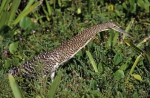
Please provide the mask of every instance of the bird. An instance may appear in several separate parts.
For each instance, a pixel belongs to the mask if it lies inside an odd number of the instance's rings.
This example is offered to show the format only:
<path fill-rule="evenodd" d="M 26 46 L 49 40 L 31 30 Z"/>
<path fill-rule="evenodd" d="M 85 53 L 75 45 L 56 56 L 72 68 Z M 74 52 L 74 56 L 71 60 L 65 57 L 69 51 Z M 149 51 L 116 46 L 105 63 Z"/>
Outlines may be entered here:
<path fill-rule="evenodd" d="M 75 54 L 88 44 L 95 35 L 99 32 L 100 32 L 112 29 L 126 35 L 126 36 L 131 37 L 133 37 L 127 33 L 119 26 L 115 23 L 111 21 L 110 22 L 106 22 L 101 24 L 98 24 L 94 26 L 87 28 L 86 28 L 80 33 L 76 35 L 72 38 L 64 42 L 59 46 L 53 50 L 48 51 L 41 54 L 39 54 L 28 60 L 24 63 L 21 65 L 17 67 L 14 67 L 9 70 L 9 73 L 15 76 L 20 75 L 20 74 L 27 77 L 35 77 L 36 75 L 35 67 L 40 66 L 42 66 L 42 69 L 41 69 L 44 75 L 42 76 L 44 77 L 48 75 L 50 75 L 51 80 L 53 81 L 55 74 L 56 69 L 65 62 L 72 58 Z"/>

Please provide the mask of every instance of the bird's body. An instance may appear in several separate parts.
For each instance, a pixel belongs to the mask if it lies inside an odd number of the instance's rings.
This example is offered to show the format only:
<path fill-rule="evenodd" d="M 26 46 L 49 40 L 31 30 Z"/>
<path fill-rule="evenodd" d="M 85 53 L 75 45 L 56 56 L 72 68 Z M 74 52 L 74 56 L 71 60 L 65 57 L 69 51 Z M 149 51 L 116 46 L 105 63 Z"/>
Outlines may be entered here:
<path fill-rule="evenodd" d="M 30 77 L 35 76 L 35 67 L 38 65 L 43 65 L 43 71 L 44 75 L 50 74 L 51 75 L 51 79 L 53 79 L 55 72 L 56 69 L 63 63 L 67 61 L 71 58 L 80 50 L 86 45 L 87 45 L 90 40 L 99 32 L 104 31 L 109 29 L 113 29 L 117 30 L 122 33 L 124 33 L 128 36 L 130 36 L 118 27 L 115 23 L 111 22 L 107 22 L 102 24 L 96 25 L 92 27 L 84 29 L 83 31 L 75 36 L 71 39 L 61 44 L 60 46 L 53 50 L 46 52 L 42 54 L 40 54 L 27 61 L 21 66 L 12 68 L 9 72 L 14 75 L 21 74 L 25 75 Z M 36 62 L 40 62 L 39 64 Z"/>

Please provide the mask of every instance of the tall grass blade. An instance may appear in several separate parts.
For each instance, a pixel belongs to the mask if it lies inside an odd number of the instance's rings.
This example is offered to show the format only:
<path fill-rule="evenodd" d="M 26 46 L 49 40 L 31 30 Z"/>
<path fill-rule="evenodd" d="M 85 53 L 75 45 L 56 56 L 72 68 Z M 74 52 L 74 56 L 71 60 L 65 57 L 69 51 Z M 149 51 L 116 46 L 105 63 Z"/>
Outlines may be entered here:
<path fill-rule="evenodd" d="M 52 13 L 52 9 L 50 5 L 47 0 L 45 0 L 46 2 L 46 6 L 48 11 L 49 17 Z"/>
<path fill-rule="evenodd" d="M 15 16 L 15 14 L 20 4 L 21 0 L 14 0 L 12 4 L 10 14 L 9 12 L 10 15 L 8 23 L 9 22 L 8 24 L 12 23 L 12 21 Z"/>
<path fill-rule="evenodd" d="M 146 52 L 148 51 L 144 52 L 143 51 L 143 55 L 147 63 L 150 64 L 150 55 Z"/>
<path fill-rule="evenodd" d="M 24 10 L 22 11 L 24 11 L 30 8 L 30 7 L 34 2 L 36 0 L 29 0 Z"/>
<path fill-rule="evenodd" d="M 0 6 L 0 17 L 1 19 L 2 12 L 6 11 L 9 3 L 10 3 L 11 0 L 2 0 L 2 2 Z"/>
<path fill-rule="evenodd" d="M 119 34 L 120 33 L 115 33 L 115 35 L 113 39 L 113 46 L 115 46 L 118 40 Z M 115 32 L 115 31 L 114 30 L 114 32 Z"/>
<path fill-rule="evenodd" d="M 124 42 L 133 49 L 140 54 L 144 52 L 143 51 L 134 45 L 131 41 L 132 40 L 127 39 L 129 40 L 125 39 Z"/>
<path fill-rule="evenodd" d="M 93 58 L 90 52 L 88 51 L 86 51 L 87 56 L 88 56 L 91 63 L 93 67 L 95 72 L 99 72 L 98 71 L 96 63 Z"/>
<path fill-rule="evenodd" d="M 42 8 L 45 14 L 48 21 L 50 21 L 50 19 L 47 11 L 45 7 L 45 6 L 42 5 Z"/>
<path fill-rule="evenodd" d="M 54 80 L 51 87 L 48 92 L 48 97 L 46 98 L 55 98 L 55 94 L 58 87 L 59 86 L 62 74 L 62 73 L 63 72 L 59 71 L 57 76 Z"/>
<path fill-rule="evenodd" d="M 136 59 L 129 73 L 132 77 L 132 74 L 138 62 L 142 55 L 141 53 Z M 126 80 L 127 84 L 129 81 L 129 75 Z"/>
<path fill-rule="evenodd" d="M 29 14 L 31 12 L 38 6 L 40 2 L 37 2 L 34 4 L 26 10 L 20 13 L 16 20 L 12 23 L 15 25 L 22 19 L 20 18 L 22 18 Z"/>
<path fill-rule="evenodd" d="M 150 57 L 148 53 L 147 55 L 147 53 L 143 51 L 132 43 L 131 40 L 126 40 L 125 38 L 124 42 L 133 49 L 140 54 L 142 53 L 145 59 L 148 63 L 149 65 L 150 63 Z M 139 47 L 141 44 L 140 42 L 140 45 L 138 44 Z"/>
<path fill-rule="evenodd" d="M 131 28 L 133 24 L 135 19 L 133 18 L 129 23 L 125 30 L 126 32 L 130 32 L 129 31 Z M 123 36 L 123 40 L 125 37 L 125 33 Z"/>
<path fill-rule="evenodd" d="M 23 98 L 23 97 L 19 88 L 14 78 L 11 74 L 8 74 L 8 76 L 11 88 L 13 92 L 14 97 L 17 98 Z"/>
<path fill-rule="evenodd" d="M 6 24 L 7 24 L 9 16 L 9 12 L 5 12 L 7 11 L 3 12 L 1 17 L 0 20 L 0 28 Z"/>
<path fill-rule="evenodd" d="M 150 51 L 149 53 L 150 48 L 146 47 L 146 52 L 142 54 L 144 54 L 144 57 L 148 63 L 149 65 L 150 63 Z M 149 36 L 145 38 L 143 38 L 145 39 L 141 41 L 137 46 L 138 47 L 140 47 L 149 40 L 150 40 L 150 36 Z"/>
<path fill-rule="evenodd" d="M 136 59 L 129 73 L 131 75 L 133 72 L 138 62 L 142 55 L 141 53 Z"/>
<path fill-rule="evenodd" d="M 150 36 L 149 36 L 145 38 L 144 39 L 144 40 L 140 42 L 137 46 L 137 47 L 141 47 L 141 45 L 148 41 L 149 39 L 150 41 Z"/>
<path fill-rule="evenodd" d="M 113 38 L 113 33 L 110 33 L 110 35 L 107 42 L 107 46 L 108 48 L 112 48 Z"/>

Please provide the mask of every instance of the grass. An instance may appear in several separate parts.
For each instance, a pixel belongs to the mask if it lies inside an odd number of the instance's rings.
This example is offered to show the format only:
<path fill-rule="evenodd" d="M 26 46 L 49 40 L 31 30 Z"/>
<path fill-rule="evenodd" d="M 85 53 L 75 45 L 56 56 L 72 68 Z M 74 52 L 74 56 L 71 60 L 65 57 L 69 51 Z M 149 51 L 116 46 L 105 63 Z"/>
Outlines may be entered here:
<path fill-rule="evenodd" d="M 88 27 L 111 20 L 115 21 L 117 23 L 124 29 L 128 32 L 133 35 L 133 38 L 129 39 L 112 30 L 105 32 L 98 33 L 92 41 L 85 47 L 80 51 L 71 59 L 65 63 L 58 69 L 56 73 L 61 70 L 62 72 L 60 83 L 55 93 L 55 97 L 66 98 L 81 98 L 79 97 L 86 98 L 125 98 L 145 98 L 149 97 L 150 93 L 150 81 L 149 60 L 148 56 L 150 55 L 148 51 L 149 47 L 149 40 L 143 41 L 144 39 L 148 39 L 150 29 L 149 28 L 149 22 L 147 10 L 140 5 L 135 6 L 140 9 L 131 10 L 134 8 L 132 3 L 137 4 L 134 2 L 124 2 L 123 1 L 121 5 L 117 0 L 114 2 L 110 2 L 101 0 L 101 2 L 97 1 L 93 2 L 89 1 L 80 1 L 70 2 L 64 1 L 58 4 L 53 2 L 51 4 L 48 8 L 52 8 L 52 14 L 46 14 L 44 12 L 50 13 L 51 10 L 47 10 L 46 6 L 40 9 L 36 12 L 31 13 L 29 17 L 21 21 L 24 22 L 31 23 L 29 28 L 25 25 L 20 24 L 14 30 L 16 34 L 14 34 L 13 38 L 7 38 L 2 36 L 0 48 L 1 50 L 0 67 L 0 89 L 1 87 L 0 94 L 2 98 L 12 98 L 13 94 L 10 88 L 8 77 L 6 74 L 10 67 L 14 66 L 18 66 L 25 61 L 36 55 L 55 48 L 65 41 L 71 38 L 75 35 L 81 32 L 84 28 Z M 48 77 L 44 79 L 39 75 L 37 79 L 29 80 L 26 78 L 19 77 L 15 77 L 21 91 L 23 97 L 28 98 L 45 98 L 51 90 L 52 84 Z M 18 43 L 17 49 L 12 49 L 9 45 L 14 42 Z M 30 21 L 30 17 L 32 17 L 39 22 L 34 24 Z M 124 6 L 130 4 L 130 8 L 127 10 Z M 141 77 L 142 81 L 137 79 L 140 79 L 137 77 Z M 80 10 L 82 12 L 75 12 Z M 92 63 L 95 67 L 93 69 Z M 141 17 L 146 17 L 144 19 Z"/>

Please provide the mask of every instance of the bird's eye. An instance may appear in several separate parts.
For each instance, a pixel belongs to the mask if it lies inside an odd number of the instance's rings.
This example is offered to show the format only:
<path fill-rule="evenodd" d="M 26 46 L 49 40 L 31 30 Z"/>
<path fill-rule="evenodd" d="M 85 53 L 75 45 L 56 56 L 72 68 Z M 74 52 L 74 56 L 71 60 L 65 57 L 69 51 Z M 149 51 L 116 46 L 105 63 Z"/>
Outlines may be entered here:
<path fill-rule="evenodd" d="M 119 28 L 119 26 L 114 25 L 113 28 Z"/>
<path fill-rule="evenodd" d="M 116 28 L 118 26 L 114 25 L 113 24 L 113 28 Z"/>

